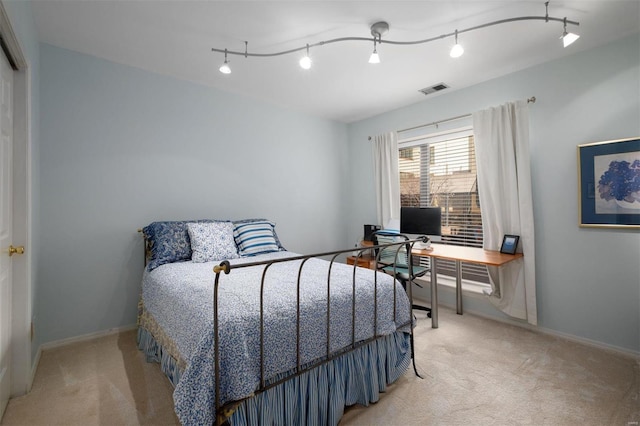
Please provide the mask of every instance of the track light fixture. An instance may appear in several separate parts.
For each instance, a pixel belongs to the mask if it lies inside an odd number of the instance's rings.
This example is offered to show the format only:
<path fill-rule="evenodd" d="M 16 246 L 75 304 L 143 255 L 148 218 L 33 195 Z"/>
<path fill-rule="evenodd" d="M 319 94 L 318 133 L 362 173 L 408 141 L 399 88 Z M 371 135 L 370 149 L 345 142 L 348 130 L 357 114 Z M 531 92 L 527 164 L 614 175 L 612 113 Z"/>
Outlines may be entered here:
<path fill-rule="evenodd" d="M 225 58 L 224 63 L 220 66 L 219 71 L 224 74 L 229 74 L 231 73 L 231 69 L 230 69 L 227 57 L 227 50 L 226 48 L 224 52 L 225 54 Z"/>
<path fill-rule="evenodd" d="M 302 58 L 300 59 L 299 64 L 303 69 L 307 70 L 311 68 L 312 62 L 312 61 L 309 55 L 309 46 L 307 43 L 306 48 L 306 55 Z"/>
<path fill-rule="evenodd" d="M 371 64 L 376 64 L 380 63 L 380 58 L 376 48 L 376 41 L 374 38 L 374 49 L 370 57 L 368 62 Z"/>
<path fill-rule="evenodd" d="M 567 32 L 566 23 L 567 25 L 566 18 L 564 18 L 564 30 L 562 36 L 560 37 L 563 41 L 563 45 L 565 48 L 577 40 L 580 36 L 576 34 Z"/>
<path fill-rule="evenodd" d="M 241 55 L 246 57 L 270 57 L 279 56 L 306 50 L 306 55 L 298 62 L 303 69 L 310 69 L 312 64 L 308 48 L 349 41 L 374 42 L 374 48 L 368 62 L 374 64 L 380 63 L 380 57 L 377 51 L 377 45 L 383 43 L 382 36 L 388 32 L 389 26 L 388 22 L 381 21 L 373 24 L 370 28 L 373 38 L 365 37 L 344 37 L 327 40 L 288 50 L 270 53 L 249 53 L 247 49 L 248 44 L 245 40 L 245 52 L 233 51 L 226 49 L 214 48 L 210 50 L 225 54 L 225 60 L 219 71 L 227 75 L 231 72 L 226 55 Z M 545 16 L 522 16 L 494 21 L 461 30 L 456 29 L 455 32 L 419 40 L 409 41 L 402 41 L 384 40 L 384 44 L 395 45 L 418 45 L 454 36 L 455 44 L 450 52 L 450 57 L 457 58 L 463 54 L 464 50 L 458 42 L 458 34 L 466 33 L 493 26 L 519 21 L 544 20 L 545 22 L 554 21 L 563 23 L 564 29 L 561 37 L 565 48 L 580 37 L 576 34 L 567 32 L 567 24 L 579 26 L 579 22 L 569 20 L 565 18 L 550 17 L 548 13 L 549 0 L 545 4 L 546 12 Z"/>
<path fill-rule="evenodd" d="M 450 56 L 453 58 L 457 58 L 461 56 L 464 52 L 464 50 L 462 46 L 458 43 L 458 30 L 456 30 L 455 33 L 455 44 L 452 48 L 450 52 Z"/>
<path fill-rule="evenodd" d="M 381 21 L 373 24 L 370 29 L 373 37 L 374 47 L 373 53 L 371 55 L 368 62 L 372 64 L 376 64 L 380 63 L 380 58 L 377 52 L 377 43 L 382 43 L 381 37 L 388 32 L 389 26 L 387 22 Z"/>

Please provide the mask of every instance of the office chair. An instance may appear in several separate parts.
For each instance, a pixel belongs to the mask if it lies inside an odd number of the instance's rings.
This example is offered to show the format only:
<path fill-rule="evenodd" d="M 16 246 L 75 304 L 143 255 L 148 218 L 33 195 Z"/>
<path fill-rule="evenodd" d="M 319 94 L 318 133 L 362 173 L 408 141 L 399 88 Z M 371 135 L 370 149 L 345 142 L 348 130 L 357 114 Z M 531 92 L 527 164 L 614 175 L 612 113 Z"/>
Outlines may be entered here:
<path fill-rule="evenodd" d="M 413 265 L 412 270 L 412 276 L 409 275 L 408 260 L 408 254 L 405 246 L 402 246 L 399 251 L 397 246 L 386 247 L 379 250 L 375 255 L 379 255 L 377 265 L 378 269 L 395 276 L 407 292 L 407 283 L 412 283 L 421 288 L 423 287 L 415 282 L 415 278 L 421 277 L 428 273 L 431 269 L 417 265 Z M 410 240 L 406 235 L 381 231 L 377 231 L 373 233 L 373 239 L 374 245 L 379 245 Z M 419 305 L 412 304 L 412 309 L 421 310 L 427 312 L 427 316 L 431 319 L 431 308 Z"/>
<path fill-rule="evenodd" d="M 406 245 L 397 245 L 376 249 L 377 269 L 394 276 L 402 285 L 405 290 L 412 291 L 407 286 L 413 284 L 419 285 L 413 280 L 424 275 L 431 270 L 418 265 L 412 265 L 411 274 L 409 272 L 409 259 L 413 259 L 409 256 Z M 374 245 L 380 245 L 397 242 L 407 241 L 410 239 L 403 234 L 391 233 L 383 231 L 377 231 L 372 234 Z M 417 371 L 415 355 L 414 340 L 413 332 L 410 332 L 410 341 L 413 366 L 416 376 L 423 378 Z M 431 317 L 431 309 L 423 306 L 412 303 L 411 308 L 413 309 L 426 311 L 428 317 Z"/>

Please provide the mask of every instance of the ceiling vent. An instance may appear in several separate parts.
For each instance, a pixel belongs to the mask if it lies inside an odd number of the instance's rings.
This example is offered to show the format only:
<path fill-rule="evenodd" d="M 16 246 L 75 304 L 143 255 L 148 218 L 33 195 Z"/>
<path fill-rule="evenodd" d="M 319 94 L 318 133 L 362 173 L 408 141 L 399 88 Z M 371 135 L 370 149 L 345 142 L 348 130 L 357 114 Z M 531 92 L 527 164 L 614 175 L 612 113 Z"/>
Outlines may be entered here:
<path fill-rule="evenodd" d="M 428 95 L 445 89 L 449 87 L 449 86 L 443 83 L 439 83 L 430 87 L 424 88 L 419 90 L 419 92 L 423 93 L 424 95 Z"/>

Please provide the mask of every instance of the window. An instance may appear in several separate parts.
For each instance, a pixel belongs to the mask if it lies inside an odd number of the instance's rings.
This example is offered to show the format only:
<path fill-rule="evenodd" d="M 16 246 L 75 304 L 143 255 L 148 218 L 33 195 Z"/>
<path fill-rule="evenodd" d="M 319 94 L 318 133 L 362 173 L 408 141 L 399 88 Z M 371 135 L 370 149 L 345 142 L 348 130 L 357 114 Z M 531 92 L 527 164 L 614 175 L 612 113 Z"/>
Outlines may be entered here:
<path fill-rule="evenodd" d="M 481 214 L 477 186 L 477 177 L 473 134 L 471 128 L 465 128 L 432 135 L 420 136 L 398 141 L 400 150 L 399 161 L 401 206 L 416 207 L 439 206 L 442 210 L 442 243 L 463 246 L 482 247 L 483 242 Z M 486 266 L 462 263 L 462 278 L 485 283 L 489 282 Z M 442 260 L 438 262 L 438 274 L 455 277 L 455 262 Z M 420 262 L 430 262 L 426 257 Z"/>
<path fill-rule="evenodd" d="M 400 149 L 399 152 L 399 157 L 403 159 L 413 160 L 413 150 L 410 148 L 407 149 Z"/>

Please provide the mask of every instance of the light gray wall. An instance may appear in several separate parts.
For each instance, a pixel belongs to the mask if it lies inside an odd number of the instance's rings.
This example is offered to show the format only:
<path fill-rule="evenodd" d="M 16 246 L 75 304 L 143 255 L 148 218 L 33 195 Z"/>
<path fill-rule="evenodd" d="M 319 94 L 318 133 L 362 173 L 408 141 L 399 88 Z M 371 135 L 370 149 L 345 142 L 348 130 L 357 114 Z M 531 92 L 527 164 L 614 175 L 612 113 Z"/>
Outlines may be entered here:
<path fill-rule="evenodd" d="M 613 43 L 454 92 L 441 94 L 421 103 L 349 125 L 350 168 L 351 172 L 349 231 L 350 240 L 358 239 L 363 223 L 376 223 L 375 194 L 372 184 L 371 147 L 366 136 L 404 128 L 464 114 L 511 101 L 536 96 L 537 101 L 530 109 L 531 160 L 536 244 L 536 277 L 539 326 L 633 351 L 640 352 L 640 232 L 628 230 L 586 229 L 578 227 L 577 166 L 577 144 L 640 136 L 640 34 Z M 487 313 L 497 312 L 484 303 L 484 308 L 474 299 L 464 301 Z"/>
<path fill-rule="evenodd" d="M 38 241 L 37 236 L 40 228 L 39 211 L 39 152 L 39 47 L 38 36 L 31 10 L 31 2 L 21 1 L 11 1 L 3 0 L 3 4 L 27 62 L 28 68 L 26 72 L 28 81 L 30 102 L 30 115 L 29 129 L 31 137 L 31 156 L 32 172 L 31 176 L 32 184 L 30 201 L 32 212 L 31 234 L 32 238 L 31 245 L 26 247 L 31 257 L 31 270 L 32 286 L 31 290 L 32 320 L 37 322 L 37 313 L 34 307 L 38 292 L 37 277 L 38 252 L 37 247 Z M 39 336 L 36 335 L 32 345 L 32 359 L 34 358 L 39 346 Z"/>
<path fill-rule="evenodd" d="M 531 109 L 531 146 L 537 253 L 538 303 L 540 326 L 636 351 L 640 349 L 640 234 L 628 231 L 581 229 L 577 226 L 576 144 L 640 135 L 639 40 L 636 36 L 479 85 L 439 96 L 347 127 L 224 93 L 38 43 L 29 2 L 5 1 L 6 9 L 31 65 L 33 194 L 34 315 L 36 326 L 35 350 L 46 342 L 133 323 L 142 262 L 141 243 L 135 229 L 153 220 L 198 217 L 233 217 L 266 216 L 278 222 L 278 233 L 290 249 L 307 252 L 346 246 L 361 237 L 362 223 L 375 223 L 375 203 L 371 177 L 371 149 L 366 136 L 445 118 L 534 95 L 539 99 Z M 231 156 L 235 165 L 244 158 L 251 166 L 247 172 L 229 164 Z M 476 300 L 465 300 L 465 305 L 481 310 Z"/>
<path fill-rule="evenodd" d="M 38 327 L 42 343 L 135 323 L 143 260 L 142 238 L 135 230 L 153 221 L 204 218 L 238 219 L 264 216 L 276 222 L 278 235 L 288 250 L 308 253 L 344 247 L 346 230 L 345 213 L 347 136 L 346 125 L 309 116 L 208 88 L 47 45 L 40 45 L 41 110 L 40 131 L 42 138 L 40 170 L 41 252 L 39 256 Z"/>

